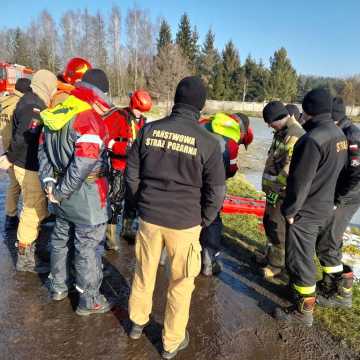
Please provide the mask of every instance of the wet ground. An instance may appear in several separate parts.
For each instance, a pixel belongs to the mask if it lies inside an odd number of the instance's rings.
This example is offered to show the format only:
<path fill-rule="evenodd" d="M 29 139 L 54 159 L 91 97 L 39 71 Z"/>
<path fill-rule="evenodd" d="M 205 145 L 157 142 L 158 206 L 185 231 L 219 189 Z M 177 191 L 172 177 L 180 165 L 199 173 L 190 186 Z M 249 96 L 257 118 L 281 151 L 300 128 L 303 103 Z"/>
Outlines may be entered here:
<path fill-rule="evenodd" d="M 0 360 L 21 360 L 74 359 L 79 360 L 136 359 L 143 360 L 160 358 L 161 344 L 161 334 L 165 301 L 165 291 L 167 284 L 165 269 L 159 268 L 158 281 L 154 296 L 154 306 L 151 324 L 146 330 L 145 334 L 139 341 L 132 341 L 127 336 L 129 325 L 127 306 L 131 280 L 134 267 L 134 248 L 123 241 L 120 253 L 109 253 L 104 260 L 111 271 L 111 276 L 104 280 L 102 290 L 117 306 L 108 314 L 79 317 L 74 312 L 77 302 L 76 292 L 61 302 L 52 302 L 49 298 L 45 283 L 46 278 L 31 274 L 16 273 L 14 269 L 14 249 L 15 233 L 6 234 L 2 232 L 0 242 Z M 270 314 L 276 305 L 286 303 L 286 290 L 264 281 L 257 275 L 249 253 L 244 249 L 233 250 L 227 249 L 221 256 L 226 269 L 216 278 L 198 277 L 192 303 L 189 330 L 191 339 L 189 347 L 178 355 L 177 359 L 241 359 L 245 360 L 294 359 L 360 359 L 358 355 L 351 353 L 342 341 L 333 338 L 317 324 L 312 329 L 292 328 L 276 323 Z M 3 206 L 6 181 L 0 178 L 0 227 L 3 228 Z M 45 247 L 51 229 L 43 228 L 40 243 Z"/>

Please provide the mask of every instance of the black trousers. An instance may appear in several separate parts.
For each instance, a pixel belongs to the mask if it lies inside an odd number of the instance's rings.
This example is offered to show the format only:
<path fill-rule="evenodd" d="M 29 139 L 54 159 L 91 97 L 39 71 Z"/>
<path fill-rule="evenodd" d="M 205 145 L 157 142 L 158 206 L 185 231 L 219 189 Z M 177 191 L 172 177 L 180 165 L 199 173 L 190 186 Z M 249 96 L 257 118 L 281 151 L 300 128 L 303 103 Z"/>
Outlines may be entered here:
<path fill-rule="evenodd" d="M 317 240 L 317 254 L 320 261 L 321 265 L 329 270 L 324 272 L 333 273 L 337 272 L 336 267 L 342 264 L 342 253 L 343 235 L 353 216 L 359 208 L 360 204 L 356 204 L 354 205 L 350 205 L 337 208 L 323 230 L 320 234 Z M 331 267 L 336 270 L 331 271 Z"/>
<path fill-rule="evenodd" d="M 292 225 L 287 224 L 287 228 L 285 248 L 286 252 L 286 266 L 290 276 L 290 280 L 294 288 L 302 295 L 308 295 L 315 292 L 316 278 L 316 266 L 314 260 L 315 256 L 317 239 L 322 230 L 328 222 L 332 213 L 326 213 L 321 217 L 319 216 L 315 217 L 313 213 L 299 212 Z M 312 291 L 309 290 L 313 287 Z"/>
<path fill-rule="evenodd" d="M 268 264 L 274 267 L 284 268 L 285 264 L 285 250 L 286 228 L 286 221 L 285 217 L 281 213 L 282 200 L 278 200 L 275 207 L 267 202 L 263 219 L 263 223 L 265 231 L 269 245 L 267 255 Z"/>
<path fill-rule="evenodd" d="M 200 242 L 204 252 L 208 252 L 212 262 L 215 258 L 216 253 L 220 251 L 221 247 L 221 240 L 223 224 L 219 212 L 215 219 L 209 226 L 202 229 L 200 235 Z"/>

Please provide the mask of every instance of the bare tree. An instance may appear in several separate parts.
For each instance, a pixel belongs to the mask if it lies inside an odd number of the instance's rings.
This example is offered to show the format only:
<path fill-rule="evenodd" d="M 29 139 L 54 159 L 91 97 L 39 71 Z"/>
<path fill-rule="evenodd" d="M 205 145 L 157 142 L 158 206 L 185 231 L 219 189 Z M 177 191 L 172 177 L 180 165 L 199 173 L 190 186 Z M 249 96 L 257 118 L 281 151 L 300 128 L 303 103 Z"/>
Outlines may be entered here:
<path fill-rule="evenodd" d="M 61 48 L 63 64 L 64 65 L 68 59 L 72 57 L 79 56 L 81 51 L 79 47 L 80 41 L 80 35 L 79 21 L 81 21 L 81 15 L 79 11 L 76 12 L 72 10 L 68 10 L 70 11 L 65 12 L 60 21 L 60 26 L 62 30 Z"/>
<path fill-rule="evenodd" d="M 40 32 L 40 41 L 38 49 L 38 55 L 40 59 L 40 66 L 48 69 L 53 72 L 57 72 L 59 65 L 59 59 L 57 53 L 58 40 L 56 23 L 52 17 L 47 11 L 43 11 L 40 15 L 38 20 Z"/>
<path fill-rule="evenodd" d="M 122 73 L 121 64 L 121 16 L 120 9 L 115 4 L 112 8 L 110 17 L 110 21 L 108 31 L 109 41 L 109 45 L 112 58 L 112 62 L 111 66 L 113 75 L 111 78 L 114 92 L 114 94 L 120 96 L 122 87 L 121 78 Z"/>
<path fill-rule="evenodd" d="M 169 110 L 175 91 L 177 85 L 180 80 L 191 73 L 189 64 L 187 59 L 183 54 L 178 45 L 174 44 L 169 44 L 161 49 L 154 62 L 149 80 L 150 89 L 155 99 L 167 101 L 167 110 Z"/>
<path fill-rule="evenodd" d="M 134 78 L 133 86 L 135 90 L 140 85 L 144 85 L 146 76 L 150 70 L 153 57 L 155 53 L 155 26 L 152 24 L 147 11 L 140 9 L 135 6 L 134 8 L 129 10 L 126 18 L 127 38 L 127 46 L 131 61 L 130 68 Z"/>

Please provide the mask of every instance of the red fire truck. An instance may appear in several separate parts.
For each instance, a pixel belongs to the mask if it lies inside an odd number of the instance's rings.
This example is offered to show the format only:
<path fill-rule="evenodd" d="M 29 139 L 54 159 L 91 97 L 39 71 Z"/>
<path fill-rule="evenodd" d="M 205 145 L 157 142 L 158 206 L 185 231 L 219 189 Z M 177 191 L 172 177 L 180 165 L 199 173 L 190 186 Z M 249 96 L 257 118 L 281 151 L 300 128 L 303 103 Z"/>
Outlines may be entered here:
<path fill-rule="evenodd" d="M 0 95 L 5 95 L 10 93 L 14 90 L 16 81 L 20 78 L 31 78 L 33 73 L 33 69 L 20 65 L 16 64 L 0 63 Z"/>

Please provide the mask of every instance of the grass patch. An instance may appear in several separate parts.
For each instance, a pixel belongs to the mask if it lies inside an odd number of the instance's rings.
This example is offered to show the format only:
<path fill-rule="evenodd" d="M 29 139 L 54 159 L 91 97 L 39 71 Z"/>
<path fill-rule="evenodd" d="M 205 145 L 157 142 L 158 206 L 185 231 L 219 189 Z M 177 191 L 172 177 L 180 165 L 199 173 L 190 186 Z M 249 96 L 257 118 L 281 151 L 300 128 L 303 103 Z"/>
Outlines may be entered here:
<path fill-rule="evenodd" d="M 360 283 L 356 282 L 354 286 L 353 295 L 353 309 L 328 309 L 316 307 L 316 317 L 330 333 L 339 338 L 344 340 L 353 350 L 360 354 Z M 250 215 L 224 215 L 222 217 L 224 225 L 224 241 L 247 250 L 250 254 L 256 250 L 262 251 L 266 243 L 266 238 L 264 233 L 259 226 L 260 221 L 257 217 Z M 246 197 L 259 197 L 259 194 L 251 183 L 248 182 L 243 175 L 238 175 L 227 181 L 228 193 Z M 354 246 L 350 245 L 343 248 L 348 253 L 360 254 L 360 250 Z M 318 260 L 315 259 L 317 266 L 317 278 L 320 279 L 322 275 L 321 267 Z M 359 228 L 356 233 L 360 235 Z"/>
<path fill-rule="evenodd" d="M 253 215 L 238 215 L 224 214 L 222 217 L 224 225 L 224 240 L 236 245 L 237 244 L 251 251 L 258 250 L 262 251 L 265 248 L 266 240 L 263 230 L 261 227 L 261 220 L 257 217 Z M 263 197 L 262 193 L 257 191 L 253 184 L 248 181 L 243 174 L 238 173 L 232 178 L 227 181 L 227 193 L 232 195 L 258 199 Z"/>
<path fill-rule="evenodd" d="M 252 198 L 257 199 L 259 199 L 263 197 L 263 193 L 256 190 L 256 189 L 253 184 L 248 181 L 243 174 L 237 173 L 234 177 L 229 179 L 226 183 L 227 189 L 227 193 L 233 195 Z"/>
<path fill-rule="evenodd" d="M 352 309 L 328 309 L 317 307 L 316 312 L 316 316 L 327 329 L 335 336 L 344 339 L 349 346 L 357 352 L 360 353 L 360 283 L 355 283 L 353 290 L 353 305 Z"/>
<path fill-rule="evenodd" d="M 156 105 L 154 105 L 150 111 L 144 114 L 147 117 L 155 119 L 159 119 L 165 116 L 165 110 L 162 108 Z"/>
<path fill-rule="evenodd" d="M 343 252 L 349 254 L 349 255 L 353 255 L 360 256 L 360 250 L 357 246 L 353 245 L 347 245 L 343 247 Z"/>

